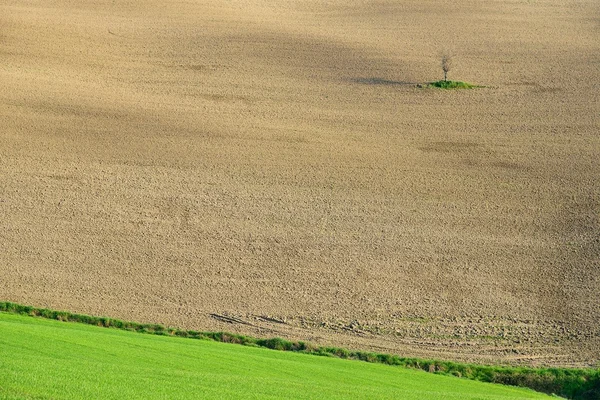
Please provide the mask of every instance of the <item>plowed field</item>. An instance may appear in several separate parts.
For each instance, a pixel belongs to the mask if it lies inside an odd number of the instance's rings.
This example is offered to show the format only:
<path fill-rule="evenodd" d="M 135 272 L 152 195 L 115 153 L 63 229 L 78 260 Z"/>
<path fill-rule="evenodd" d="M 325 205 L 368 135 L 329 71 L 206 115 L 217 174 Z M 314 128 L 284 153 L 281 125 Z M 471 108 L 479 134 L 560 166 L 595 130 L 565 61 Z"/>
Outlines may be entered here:
<path fill-rule="evenodd" d="M 0 298 L 33 305 L 203 330 L 224 330 L 425 357 L 538 365 L 592 365 L 600 359 L 600 5 L 596 0 L 428 1 L 206 0 L 175 1 L 5 0 L 0 5 Z M 439 90 L 419 86 L 443 78 L 439 54 L 445 50 L 455 55 L 449 78 L 486 86 L 471 90 Z"/>

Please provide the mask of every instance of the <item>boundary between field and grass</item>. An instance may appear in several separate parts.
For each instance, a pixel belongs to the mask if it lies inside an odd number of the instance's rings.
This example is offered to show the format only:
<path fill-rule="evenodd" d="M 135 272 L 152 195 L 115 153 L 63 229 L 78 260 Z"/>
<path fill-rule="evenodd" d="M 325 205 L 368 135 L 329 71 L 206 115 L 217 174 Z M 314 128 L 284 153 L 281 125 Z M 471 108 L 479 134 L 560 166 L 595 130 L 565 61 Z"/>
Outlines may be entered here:
<path fill-rule="evenodd" d="M 407 358 L 394 355 L 350 350 L 334 347 L 318 346 L 304 341 L 290 341 L 279 338 L 264 339 L 224 332 L 205 332 L 168 327 L 158 324 L 145 324 L 104 317 L 92 316 L 29 306 L 8 302 L 0 302 L 0 312 L 25 315 L 68 322 L 74 322 L 141 333 L 207 340 L 251 346 L 283 351 L 291 351 L 322 356 L 326 356 L 419 369 L 428 372 L 465 378 L 477 381 L 529 388 L 541 392 L 579 400 L 587 400 L 600 399 L 600 369 L 542 368 L 491 366 L 414 358 Z"/>

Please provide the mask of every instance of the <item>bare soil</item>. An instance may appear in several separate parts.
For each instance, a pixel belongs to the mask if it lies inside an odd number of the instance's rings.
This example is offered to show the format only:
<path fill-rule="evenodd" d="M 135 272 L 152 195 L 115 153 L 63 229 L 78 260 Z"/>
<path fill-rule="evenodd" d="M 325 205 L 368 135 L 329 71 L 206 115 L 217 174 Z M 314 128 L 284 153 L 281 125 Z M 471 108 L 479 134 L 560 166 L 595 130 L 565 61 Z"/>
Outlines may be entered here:
<path fill-rule="evenodd" d="M 0 299 L 41 306 L 203 330 L 223 330 L 424 357 L 532 365 L 595 365 L 600 359 L 600 11 L 598 0 L 431 1 L 203 0 L 189 1 L 5 0 L 0 5 Z M 443 49 L 456 55 L 448 78 L 486 86 L 475 90 L 446 91 L 416 86 L 443 78 L 439 56 Z"/>

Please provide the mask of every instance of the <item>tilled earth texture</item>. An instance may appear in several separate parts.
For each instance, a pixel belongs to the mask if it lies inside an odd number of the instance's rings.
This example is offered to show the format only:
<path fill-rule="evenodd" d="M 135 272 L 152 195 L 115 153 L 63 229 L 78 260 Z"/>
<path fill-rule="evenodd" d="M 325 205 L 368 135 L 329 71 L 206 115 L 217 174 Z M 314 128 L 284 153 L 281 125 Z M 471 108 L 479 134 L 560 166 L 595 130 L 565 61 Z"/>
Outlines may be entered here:
<path fill-rule="evenodd" d="M 596 0 L 452 0 L 295 0 L 132 0 L 3 0 L 0 9 L 0 298 L 26 304 L 200 330 L 224 330 L 259 336 L 307 340 L 320 344 L 432 358 L 534 365 L 594 366 L 600 357 L 600 3 Z M 455 55 L 449 78 L 485 86 L 470 90 L 428 89 L 427 83 L 443 78 L 439 54 L 446 49 Z"/>

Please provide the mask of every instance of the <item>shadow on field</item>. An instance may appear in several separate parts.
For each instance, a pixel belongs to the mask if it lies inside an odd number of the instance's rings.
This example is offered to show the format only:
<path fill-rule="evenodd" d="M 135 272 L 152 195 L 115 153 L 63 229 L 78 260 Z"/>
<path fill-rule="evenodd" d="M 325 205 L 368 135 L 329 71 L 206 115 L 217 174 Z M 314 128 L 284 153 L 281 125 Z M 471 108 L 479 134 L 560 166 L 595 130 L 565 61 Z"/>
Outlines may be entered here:
<path fill-rule="evenodd" d="M 399 81 L 384 79 L 385 78 L 371 77 L 366 78 L 354 78 L 350 80 L 356 83 L 368 85 L 395 86 L 417 85 L 415 82 Z"/>

